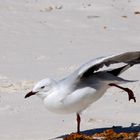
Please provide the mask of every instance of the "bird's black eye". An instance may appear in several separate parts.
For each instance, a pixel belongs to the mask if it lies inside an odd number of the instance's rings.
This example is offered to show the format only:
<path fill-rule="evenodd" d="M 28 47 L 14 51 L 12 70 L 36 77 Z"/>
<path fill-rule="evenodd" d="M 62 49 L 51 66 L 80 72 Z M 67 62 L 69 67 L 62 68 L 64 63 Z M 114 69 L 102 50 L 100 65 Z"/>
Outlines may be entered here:
<path fill-rule="evenodd" d="M 41 89 L 45 88 L 45 86 L 42 86 Z"/>

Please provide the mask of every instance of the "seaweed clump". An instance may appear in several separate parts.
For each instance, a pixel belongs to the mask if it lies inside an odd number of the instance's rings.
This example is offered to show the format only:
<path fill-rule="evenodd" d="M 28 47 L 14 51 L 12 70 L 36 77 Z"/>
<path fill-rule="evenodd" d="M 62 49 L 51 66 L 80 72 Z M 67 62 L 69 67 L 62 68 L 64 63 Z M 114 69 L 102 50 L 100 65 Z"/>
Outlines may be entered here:
<path fill-rule="evenodd" d="M 72 133 L 64 138 L 63 140 L 139 140 L 138 135 L 140 134 L 137 132 L 128 132 L 130 133 L 126 132 L 124 132 L 116 133 L 113 129 L 110 129 L 106 130 L 101 133 L 96 133 L 92 135 L 88 135 L 82 134 Z"/>

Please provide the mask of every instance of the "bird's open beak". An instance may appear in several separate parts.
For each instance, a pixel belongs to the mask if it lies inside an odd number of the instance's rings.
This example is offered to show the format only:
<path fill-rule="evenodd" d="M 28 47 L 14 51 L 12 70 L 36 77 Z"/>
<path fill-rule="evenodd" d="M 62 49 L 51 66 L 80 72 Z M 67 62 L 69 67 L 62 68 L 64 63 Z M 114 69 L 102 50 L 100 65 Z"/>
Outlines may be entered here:
<path fill-rule="evenodd" d="M 25 98 L 27 98 L 31 96 L 36 94 L 37 92 L 30 91 L 30 92 L 25 95 Z"/>

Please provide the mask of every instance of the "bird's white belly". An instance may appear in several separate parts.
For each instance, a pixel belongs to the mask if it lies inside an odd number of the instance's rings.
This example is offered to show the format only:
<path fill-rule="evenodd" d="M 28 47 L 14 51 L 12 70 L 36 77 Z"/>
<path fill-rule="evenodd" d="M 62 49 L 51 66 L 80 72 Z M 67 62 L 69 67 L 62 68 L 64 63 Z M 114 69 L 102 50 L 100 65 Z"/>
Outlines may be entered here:
<path fill-rule="evenodd" d="M 49 95 L 44 101 L 44 105 L 45 103 L 46 108 L 53 112 L 57 113 L 66 114 L 70 113 L 79 112 L 85 109 L 91 104 L 99 99 L 105 92 L 107 88 L 107 87 L 101 89 L 103 90 L 97 90 L 93 88 L 89 87 L 85 87 L 85 88 L 77 90 L 72 93 L 67 95 L 63 95 L 63 93 L 61 97 L 60 96 L 61 93 L 56 93 Z"/>

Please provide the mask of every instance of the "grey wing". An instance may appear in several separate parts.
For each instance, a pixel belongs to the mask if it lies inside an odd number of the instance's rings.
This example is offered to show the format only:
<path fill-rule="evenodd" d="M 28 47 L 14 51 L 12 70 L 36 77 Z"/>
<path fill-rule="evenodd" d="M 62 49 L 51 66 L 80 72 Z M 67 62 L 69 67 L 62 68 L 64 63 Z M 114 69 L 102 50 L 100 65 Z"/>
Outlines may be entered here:
<path fill-rule="evenodd" d="M 130 52 L 122 53 L 117 55 L 113 55 L 105 57 L 101 57 L 90 61 L 83 65 L 78 69 L 76 73 L 77 73 L 77 78 L 85 77 L 89 76 L 95 72 L 96 71 L 97 71 L 104 66 L 108 66 L 107 67 L 111 65 L 112 64 L 119 63 L 123 63 L 121 62 L 126 63 L 132 65 L 140 63 L 140 51 L 135 51 L 137 52 Z"/>

